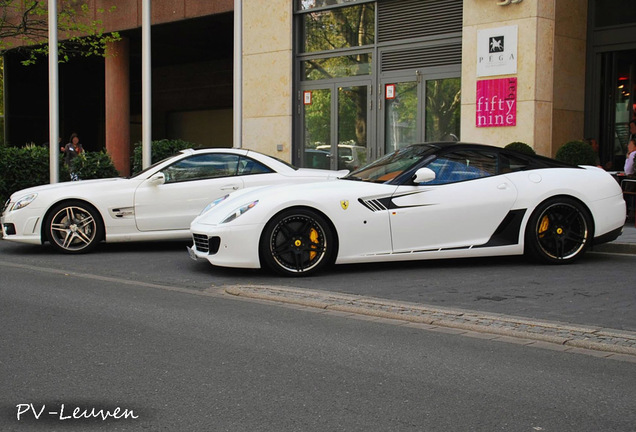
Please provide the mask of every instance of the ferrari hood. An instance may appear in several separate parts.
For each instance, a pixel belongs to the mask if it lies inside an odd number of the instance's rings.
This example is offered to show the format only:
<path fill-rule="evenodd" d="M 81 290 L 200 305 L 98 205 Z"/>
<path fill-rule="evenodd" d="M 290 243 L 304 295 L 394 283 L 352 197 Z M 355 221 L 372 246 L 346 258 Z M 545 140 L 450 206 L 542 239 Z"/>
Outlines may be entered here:
<path fill-rule="evenodd" d="M 331 200 L 336 196 L 354 197 L 372 195 L 382 192 L 387 192 L 387 188 L 393 190 L 396 186 L 349 180 L 336 179 L 335 181 L 295 184 L 276 185 L 253 188 L 248 188 L 232 193 L 223 200 L 218 202 L 212 207 L 205 210 L 200 216 L 195 219 L 194 223 L 208 224 L 213 225 L 219 223 L 232 213 L 244 207 L 259 202 L 254 206 L 259 210 L 250 210 L 250 214 L 255 215 L 266 209 L 273 211 L 291 205 L 304 205 L 313 206 L 320 202 Z"/>

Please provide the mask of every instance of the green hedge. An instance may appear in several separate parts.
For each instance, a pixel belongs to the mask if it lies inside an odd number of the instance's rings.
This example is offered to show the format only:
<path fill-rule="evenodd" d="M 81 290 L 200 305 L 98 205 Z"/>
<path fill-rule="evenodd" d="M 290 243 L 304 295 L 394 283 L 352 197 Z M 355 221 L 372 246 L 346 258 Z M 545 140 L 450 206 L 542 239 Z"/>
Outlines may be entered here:
<path fill-rule="evenodd" d="M 151 148 L 151 165 L 177 153 L 181 150 L 189 148 L 193 148 L 200 147 L 196 144 L 181 140 L 169 140 L 165 139 L 161 140 L 152 141 Z M 142 142 L 138 142 L 134 144 L 133 158 L 131 162 L 133 175 L 138 172 L 142 171 Z"/>
<path fill-rule="evenodd" d="M 512 142 L 505 146 L 505 148 L 510 150 L 517 151 L 517 152 L 529 155 L 535 155 L 536 153 L 532 147 L 525 143 L 521 142 Z"/>
<path fill-rule="evenodd" d="M 596 154 L 590 145 L 582 141 L 570 141 L 565 144 L 557 151 L 555 159 L 564 162 L 574 165 L 589 165 L 596 166 Z"/>
<path fill-rule="evenodd" d="M 45 147 L 29 146 L 20 148 L 0 146 L 0 202 L 3 204 L 13 192 L 30 187 L 50 183 L 49 149 Z M 119 176 L 109 155 L 105 151 L 99 152 L 86 152 L 76 158 L 76 171 L 81 179 L 90 179 L 114 177 Z M 63 153 L 59 158 L 59 177 L 61 182 L 70 181 L 70 174 L 63 161 Z"/>

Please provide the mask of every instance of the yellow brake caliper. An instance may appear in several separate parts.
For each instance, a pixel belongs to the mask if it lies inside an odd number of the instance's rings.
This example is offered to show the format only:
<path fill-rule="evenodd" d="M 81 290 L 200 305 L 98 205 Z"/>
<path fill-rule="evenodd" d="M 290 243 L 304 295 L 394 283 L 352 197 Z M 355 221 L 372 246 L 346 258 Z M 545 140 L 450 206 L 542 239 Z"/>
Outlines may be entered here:
<path fill-rule="evenodd" d="M 313 228 L 311 228 L 309 237 L 311 242 L 315 244 L 318 244 L 318 232 Z M 316 254 L 316 252 L 310 252 L 310 260 L 312 260 L 315 258 Z"/>
<path fill-rule="evenodd" d="M 538 233 L 538 234 L 540 237 L 548 230 L 549 226 L 549 219 L 547 215 L 542 218 L 539 228 Z"/>

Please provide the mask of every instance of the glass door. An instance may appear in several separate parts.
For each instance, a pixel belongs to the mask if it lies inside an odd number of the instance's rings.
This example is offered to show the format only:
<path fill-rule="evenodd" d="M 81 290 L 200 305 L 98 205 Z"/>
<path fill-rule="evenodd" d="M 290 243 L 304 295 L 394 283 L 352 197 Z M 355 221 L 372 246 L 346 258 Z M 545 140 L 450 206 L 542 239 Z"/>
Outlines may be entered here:
<path fill-rule="evenodd" d="M 331 169 L 332 118 L 331 114 L 332 108 L 332 87 L 319 89 L 310 89 L 302 91 L 302 118 L 301 118 L 303 138 L 303 147 L 302 166 L 310 168 Z"/>
<path fill-rule="evenodd" d="M 419 109 L 418 84 L 414 79 L 413 81 L 395 82 L 385 83 L 384 86 L 384 144 L 385 153 L 389 153 L 395 150 L 418 142 L 419 138 L 417 121 Z"/>
<path fill-rule="evenodd" d="M 601 116 L 599 137 L 591 137 L 599 140 L 601 162 L 614 170 L 622 171 L 629 138 L 629 122 L 634 119 L 636 110 L 634 94 L 636 90 L 636 49 L 627 51 L 608 52 L 602 54 L 602 79 L 604 83 L 601 96 L 603 103 L 601 109 Z"/>
<path fill-rule="evenodd" d="M 461 84 L 459 77 L 445 77 L 425 76 L 418 74 L 410 79 L 401 77 L 383 79 L 379 113 L 380 129 L 380 145 L 384 152 L 388 153 L 411 144 L 427 141 L 459 141 L 460 122 Z"/>
<path fill-rule="evenodd" d="M 331 151 L 337 160 L 336 169 L 347 169 L 352 171 L 366 164 L 367 160 L 369 117 L 369 85 L 360 86 L 338 87 L 338 115 L 337 119 L 338 129 L 337 146 L 332 146 Z"/>
<path fill-rule="evenodd" d="M 301 91 L 302 106 L 301 111 L 301 124 L 303 149 L 302 162 L 303 167 L 338 170 L 347 169 L 352 171 L 365 164 L 368 158 L 370 118 L 370 85 L 347 84 L 341 85 L 336 83 L 322 88 L 306 88 Z"/>

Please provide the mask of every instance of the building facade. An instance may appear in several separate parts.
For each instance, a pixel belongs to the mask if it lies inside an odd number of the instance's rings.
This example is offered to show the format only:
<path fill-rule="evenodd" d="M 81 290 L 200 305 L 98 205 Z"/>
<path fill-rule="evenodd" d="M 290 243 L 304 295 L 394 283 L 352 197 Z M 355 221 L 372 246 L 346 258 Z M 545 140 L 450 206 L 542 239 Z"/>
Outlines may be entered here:
<path fill-rule="evenodd" d="M 633 0 L 345 0 L 268 0 L 266 8 L 261 0 L 152 1 L 153 73 L 153 139 L 183 139 L 205 146 L 232 146 L 232 112 L 240 108 L 240 144 L 304 166 L 351 169 L 412 142 L 456 139 L 500 146 L 523 141 L 538 153 L 552 157 L 566 141 L 594 138 L 600 142 L 600 161 L 620 170 L 624 159 L 628 123 L 634 116 L 634 92 L 636 88 L 636 10 Z M 61 66 L 62 130 L 65 135 L 85 125 L 95 149 L 107 148 L 125 175 L 132 143 L 141 140 L 140 49 L 141 1 L 91 0 L 93 7 L 118 6 L 105 23 L 107 30 L 120 30 L 123 39 L 110 47 L 115 55 Z M 30 140 L 26 133 L 41 129 L 46 138 L 46 72 L 43 67 L 25 72 L 14 53 L 5 54 L 6 121 L 8 142 L 19 145 Z M 240 63 L 233 63 L 233 14 L 240 11 Z M 233 106 L 233 74 L 239 74 L 240 107 Z"/>

